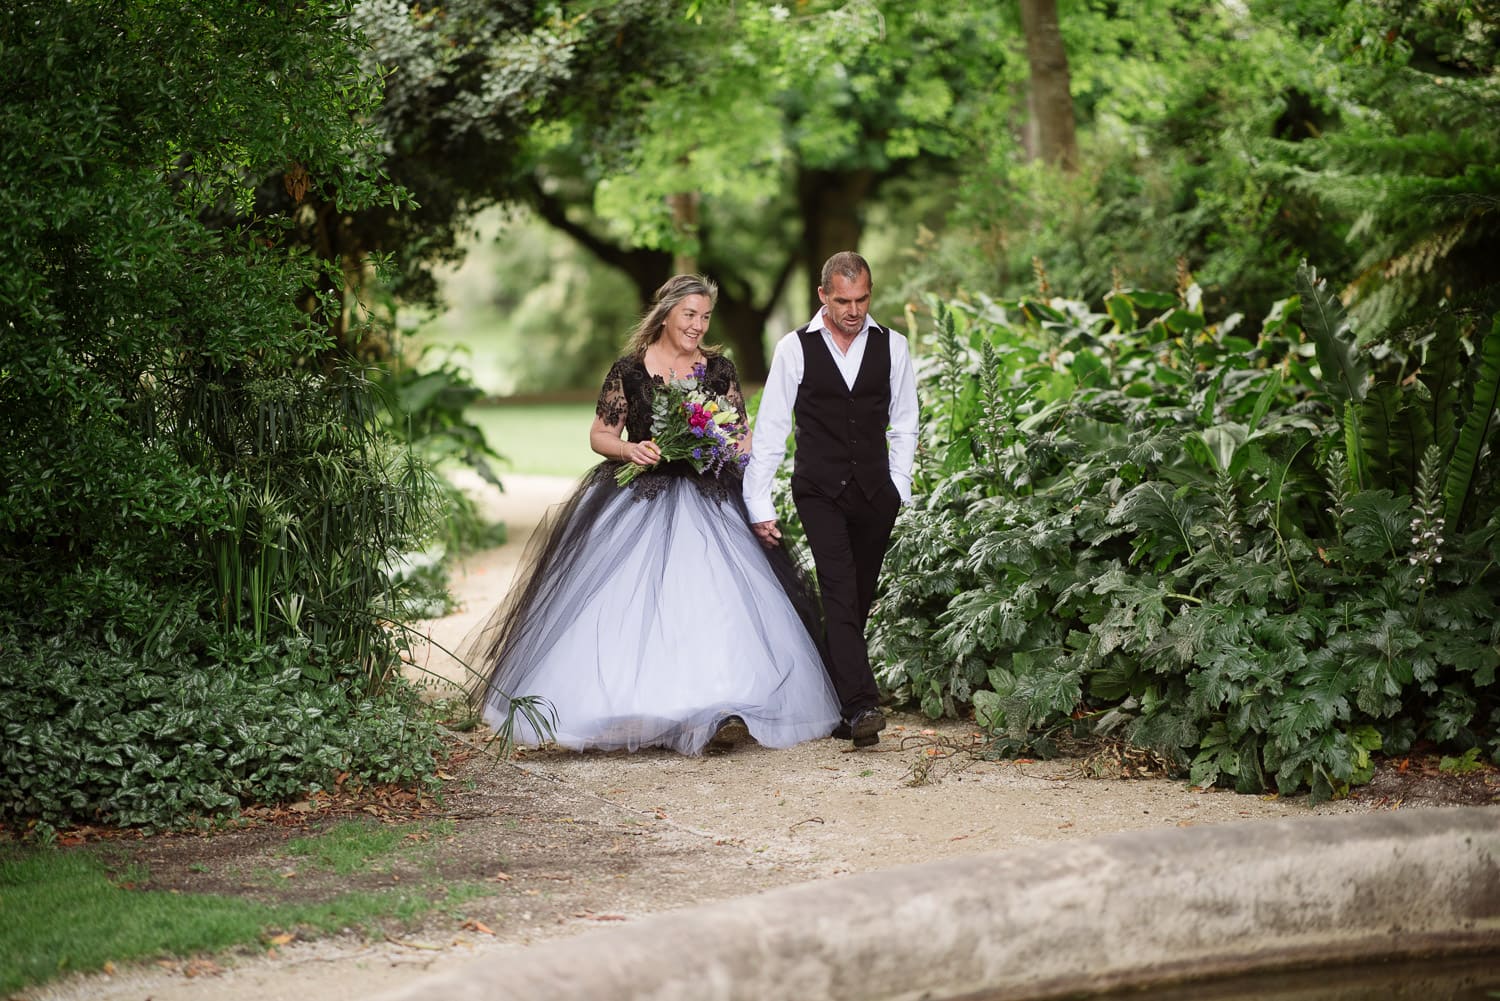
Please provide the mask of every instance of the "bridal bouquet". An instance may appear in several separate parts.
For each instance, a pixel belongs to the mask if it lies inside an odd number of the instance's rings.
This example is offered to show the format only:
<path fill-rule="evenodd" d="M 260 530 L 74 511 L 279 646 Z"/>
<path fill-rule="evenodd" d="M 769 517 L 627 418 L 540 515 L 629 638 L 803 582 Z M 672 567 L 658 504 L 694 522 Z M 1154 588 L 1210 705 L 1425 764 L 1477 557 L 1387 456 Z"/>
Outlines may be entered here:
<path fill-rule="evenodd" d="M 687 460 L 699 474 L 706 472 L 716 475 L 727 465 L 744 466 L 749 458 L 738 451 L 737 444 L 744 439 L 747 429 L 740 414 L 726 398 L 709 394 L 700 387 L 705 367 L 699 364 L 688 378 L 671 380 L 657 389 L 652 401 L 652 437 L 661 451 L 662 461 Z M 616 472 L 617 482 L 623 487 L 648 468 L 628 461 Z"/>

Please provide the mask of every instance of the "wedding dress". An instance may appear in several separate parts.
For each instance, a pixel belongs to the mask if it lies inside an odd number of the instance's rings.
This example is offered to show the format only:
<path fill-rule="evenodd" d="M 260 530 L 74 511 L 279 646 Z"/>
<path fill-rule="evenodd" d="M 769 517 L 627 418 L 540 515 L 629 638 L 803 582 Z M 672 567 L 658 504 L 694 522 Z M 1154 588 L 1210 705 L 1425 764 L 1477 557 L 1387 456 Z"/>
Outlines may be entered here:
<path fill-rule="evenodd" d="M 621 463 L 606 460 L 586 474 L 571 497 L 551 510 L 532 538 L 510 596 L 465 644 L 466 660 L 486 680 L 479 694 L 485 720 L 498 728 L 513 696 L 539 696 L 556 712 L 554 742 L 572 749 L 628 749 L 660 745 L 687 754 L 701 754 L 723 719 L 738 715 L 759 744 L 777 749 L 829 734 L 840 721 L 839 704 L 823 663 L 816 596 L 783 547 L 767 551 L 749 529 L 737 467 L 699 476 L 687 462 L 663 462 L 620 488 L 614 477 Z M 651 398 L 660 380 L 650 375 L 639 358 L 622 358 L 609 369 L 596 410 L 611 425 L 623 420 L 632 442 L 650 438 Z M 733 364 L 721 356 L 710 356 L 703 384 L 710 393 L 727 397 L 744 413 Z M 518 744 L 535 745 L 544 738 L 518 713 L 513 734 Z"/>

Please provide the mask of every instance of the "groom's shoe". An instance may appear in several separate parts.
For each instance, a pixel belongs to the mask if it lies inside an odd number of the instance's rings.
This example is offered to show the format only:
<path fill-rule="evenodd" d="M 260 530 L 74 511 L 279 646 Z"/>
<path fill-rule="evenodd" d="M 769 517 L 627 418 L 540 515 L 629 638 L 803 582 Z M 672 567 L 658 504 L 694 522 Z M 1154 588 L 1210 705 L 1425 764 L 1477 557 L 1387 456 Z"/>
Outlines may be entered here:
<path fill-rule="evenodd" d="M 832 734 L 835 738 L 852 740 L 854 748 L 868 747 L 879 742 L 879 732 L 885 728 L 885 718 L 878 708 L 868 708 L 857 712 L 848 722 L 841 722 Z"/>
<path fill-rule="evenodd" d="M 748 728 L 742 718 L 736 715 L 731 715 L 720 722 L 709 742 L 707 750 L 712 753 L 725 753 L 731 751 L 739 743 L 750 737 Z"/>

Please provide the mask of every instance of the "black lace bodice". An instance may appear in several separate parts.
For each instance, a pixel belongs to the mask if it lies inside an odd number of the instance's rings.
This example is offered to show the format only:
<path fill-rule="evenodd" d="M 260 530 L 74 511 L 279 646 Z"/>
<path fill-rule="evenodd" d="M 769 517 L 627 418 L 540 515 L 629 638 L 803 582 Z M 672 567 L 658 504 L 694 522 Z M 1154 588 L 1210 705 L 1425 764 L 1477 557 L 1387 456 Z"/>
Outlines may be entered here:
<path fill-rule="evenodd" d="M 651 403 L 656 388 L 665 384 L 661 378 L 650 374 L 639 355 L 618 358 L 606 375 L 596 405 L 596 415 L 607 425 L 620 427 L 622 423 L 629 441 L 644 441 L 651 437 Z M 745 403 L 733 362 L 721 355 L 708 356 L 703 384 L 706 392 L 725 397 L 741 414 L 745 414 Z M 651 497 L 664 486 L 661 475 L 694 475 L 694 470 L 687 462 L 669 462 L 633 480 L 631 485 Z M 717 476 L 701 476 L 700 483 L 714 493 L 739 493 L 738 470 L 726 468 Z"/>
<path fill-rule="evenodd" d="M 630 441 L 642 441 L 651 438 L 651 403 L 655 389 L 664 384 L 662 378 L 649 374 L 641 357 L 621 357 L 613 364 L 606 376 L 596 406 L 596 415 L 609 425 L 618 427 L 623 422 L 627 437 Z M 725 396 L 740 412 L 744 414 L 744 401 L 733 362 L 723 356 L 709 356 L 703 386 L 708 393 Z"/>

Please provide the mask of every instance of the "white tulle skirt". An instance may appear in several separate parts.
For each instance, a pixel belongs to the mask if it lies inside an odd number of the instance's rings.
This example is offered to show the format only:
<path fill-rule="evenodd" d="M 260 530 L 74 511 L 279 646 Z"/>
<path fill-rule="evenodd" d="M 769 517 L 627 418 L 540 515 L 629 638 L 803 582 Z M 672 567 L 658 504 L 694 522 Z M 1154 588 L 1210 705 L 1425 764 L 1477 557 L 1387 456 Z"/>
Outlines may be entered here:
<path fill-rule="evenodd" d="M 484 719 L 496 728 L 505 720 L 511 697 L 538 696 L 555 712 L 554 742 L 572 749 L 629 749 L 659 745 L 687 754 L 701 754 L 722 719 L 741 716 L 757 743 L 777 749 L 829 734 L 840 719 L 839 704 L 823 663 L 815 597 L 784 551 L 765 551 L 749 529 L 737 480 L 701 482 L 695 476 L 650 472 L 625 489 L 614 484 L 614 463 L 595 468 L 571 499 L 554 509 L 533 538 L 512 595 L 465 645 L 468 662 L 488 678 L 481 694 Z M 512 730 L 517 743 L 533 746 L 545 739 L 519 714 Z"/>

